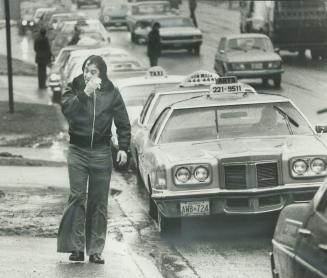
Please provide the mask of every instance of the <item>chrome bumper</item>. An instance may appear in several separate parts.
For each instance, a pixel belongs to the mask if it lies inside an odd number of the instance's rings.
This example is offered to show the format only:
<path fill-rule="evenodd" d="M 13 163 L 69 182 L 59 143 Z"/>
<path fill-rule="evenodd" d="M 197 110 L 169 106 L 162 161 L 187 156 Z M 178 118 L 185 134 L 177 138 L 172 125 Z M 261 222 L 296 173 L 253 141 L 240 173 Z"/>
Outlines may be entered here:
<path fill-rule="evenodd" d="M 152 189 L 152 197 L 162 214 L 167 217 L 181 217 L 180 206 L 180 202 L 188 202 L 208 200 L 210 204 L 210 214 L 258 214 L 279 211 L 287 205 L 296 202 L 306 202 L 311 199 L 322 183 L 321 181 L 316 183 L 288 184 L 280 186 L 268 188 L 242 190 L 210 189 L 182 191 L 160 190 Z"/>
<path fill-rule="evenodd" d="M 257 78 L 273 76 L 276 75 L 281 74 L 285 71 L 282 69 L 266 69 L 262 70 L 250 70 L 238 71 L 234 71 L 228 70 L 226 73 L 226 75 L 230 75 L 235 76 L 239 78 Z"/>

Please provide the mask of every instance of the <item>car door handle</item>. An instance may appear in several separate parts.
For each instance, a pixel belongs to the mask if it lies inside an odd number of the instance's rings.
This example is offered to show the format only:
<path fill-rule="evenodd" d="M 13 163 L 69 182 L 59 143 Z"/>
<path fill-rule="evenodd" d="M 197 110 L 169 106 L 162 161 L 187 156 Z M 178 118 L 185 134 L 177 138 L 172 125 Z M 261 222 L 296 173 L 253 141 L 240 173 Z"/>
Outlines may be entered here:
<path fill-rule="evenodd" d="M 319 249 L 320 249 L 326 253 L 327 253 L 327 244 L 319 244 Z"/>
<path fill-rule="evenodd" d="M 298 228 L 298 233 L 304 236 L 311 236 L 312 234 L 310 230 L 301 228 L 299 230 Z"/>

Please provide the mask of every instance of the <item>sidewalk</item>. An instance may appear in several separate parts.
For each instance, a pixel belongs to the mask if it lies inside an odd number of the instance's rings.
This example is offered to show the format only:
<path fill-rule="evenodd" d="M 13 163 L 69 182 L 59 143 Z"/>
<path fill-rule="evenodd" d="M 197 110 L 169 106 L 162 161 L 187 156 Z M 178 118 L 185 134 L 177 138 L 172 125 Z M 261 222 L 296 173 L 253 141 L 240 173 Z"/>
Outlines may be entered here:
<path fill-rule="evenodd" d="M 124 242 L 120 242 L 113 238 L 108 237 L 103 254 L 105 261 L 105 265 L 98 265 L 92 264 L 87 261 L 87 257 L 85 263 L 71 263 L 68 259 L 68 254 L 56 253 L 56 239 L 21 237 L 0 237 L 0 272 L 2 278 L 35 278 L 33 277 L 60 278 L 67 277 L 89 278 L 93 277 L 102 278 L 158 278 L 162 276 L 156 268 L 144 258 L 139 256 L 128 248 Z"/>

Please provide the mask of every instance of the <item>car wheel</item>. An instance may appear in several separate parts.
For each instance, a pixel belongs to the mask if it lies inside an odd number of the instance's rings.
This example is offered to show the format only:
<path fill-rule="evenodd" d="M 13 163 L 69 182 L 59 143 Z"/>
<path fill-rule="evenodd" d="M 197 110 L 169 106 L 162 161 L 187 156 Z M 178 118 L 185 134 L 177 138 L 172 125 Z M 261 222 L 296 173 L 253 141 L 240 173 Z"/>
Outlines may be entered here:
<path fill-rule="evenodd" d="M 135 42 L 135 33 L 131 32 L 131 40 L 134 44 Z"/>
<path fill-rule="evenodd" d="M 176 235 L 180 234 L 181 230 L 181 220 L 178 218 L 169 218 L 165 217 L 158 209 L 157 217 L 158 225 L 158 229 L 161 237 L 164 237 L 175 234 Z"/>
<path fill-rule="evenodd" d="M 196 46 L 192 49 L 194 49 L 194 54 L 197 56 L 201 55 L 200 54 L 200 46 Z"/>
<path fill-rule="evenodd" d="M 320 54 L 319 50 L 315 49 L 311 49 L 311 54 L 312 60 L 316 61 L 319 60 Z"/>
<path fill-rule="evenodd" d="M 265 78 L 262 78 L 262 85 L 265 87 L 269 86 L 268 85 L 268 81 L 269 81 L 267 77 L 263 77 Z"/>
<path fill-rule="evenodd" d="M 152 198 L 152 192 L 151 187 L 152 189 L 151 185 L 150 180 L 148 186 L 149 186 L 148 203 L 148 212 L 152 219 L 157 220 L 158 215 L 158 211 L 157 206 Z"/>
<path fill-rule="evenodd" d="M 273 79 L 274 85 L 276 88 L 280 88 L 281 86 L 281 81 L 282 79 L 281 74 L 276 75 Z"/>

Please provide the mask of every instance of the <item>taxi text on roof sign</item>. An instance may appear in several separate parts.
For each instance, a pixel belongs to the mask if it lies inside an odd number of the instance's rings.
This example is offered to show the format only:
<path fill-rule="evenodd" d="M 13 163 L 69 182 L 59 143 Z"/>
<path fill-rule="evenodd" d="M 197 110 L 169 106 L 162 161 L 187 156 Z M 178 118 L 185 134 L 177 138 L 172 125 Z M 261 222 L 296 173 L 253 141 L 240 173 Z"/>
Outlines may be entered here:
<path fill-rule="evenodd" d="M 236 77 L 234 76 L 228 76 L 224 77 L 220 77 L 216 79 L 216 84 L 214 84 L 210 86 L 210 95 L 212 96 L 216 96 L 222 94 L 235 94 L 248 92 L 248 89 L 245 84 L 241 83 L 238 82 Z"/>
<path fill-rule="evenodd" d="M 154 67 L 149 68 L 146 73 L 145 76 L 145 78 L 149 78 L 162 77 L 167 77 L 167 73 L 166 72 L 162 67 L 158 66 L 154 66 Z"/>
<path fill-rule="evenodd" d="M 216 84 L 217 80 L 219 77 L 217 74 L 202 70 L 200 70 L 193 73 L 186 77 L 184 81 L 182 82 L 180 86 L 183 87 L 192 87 L 204 85 L 209 85 Z"/>

